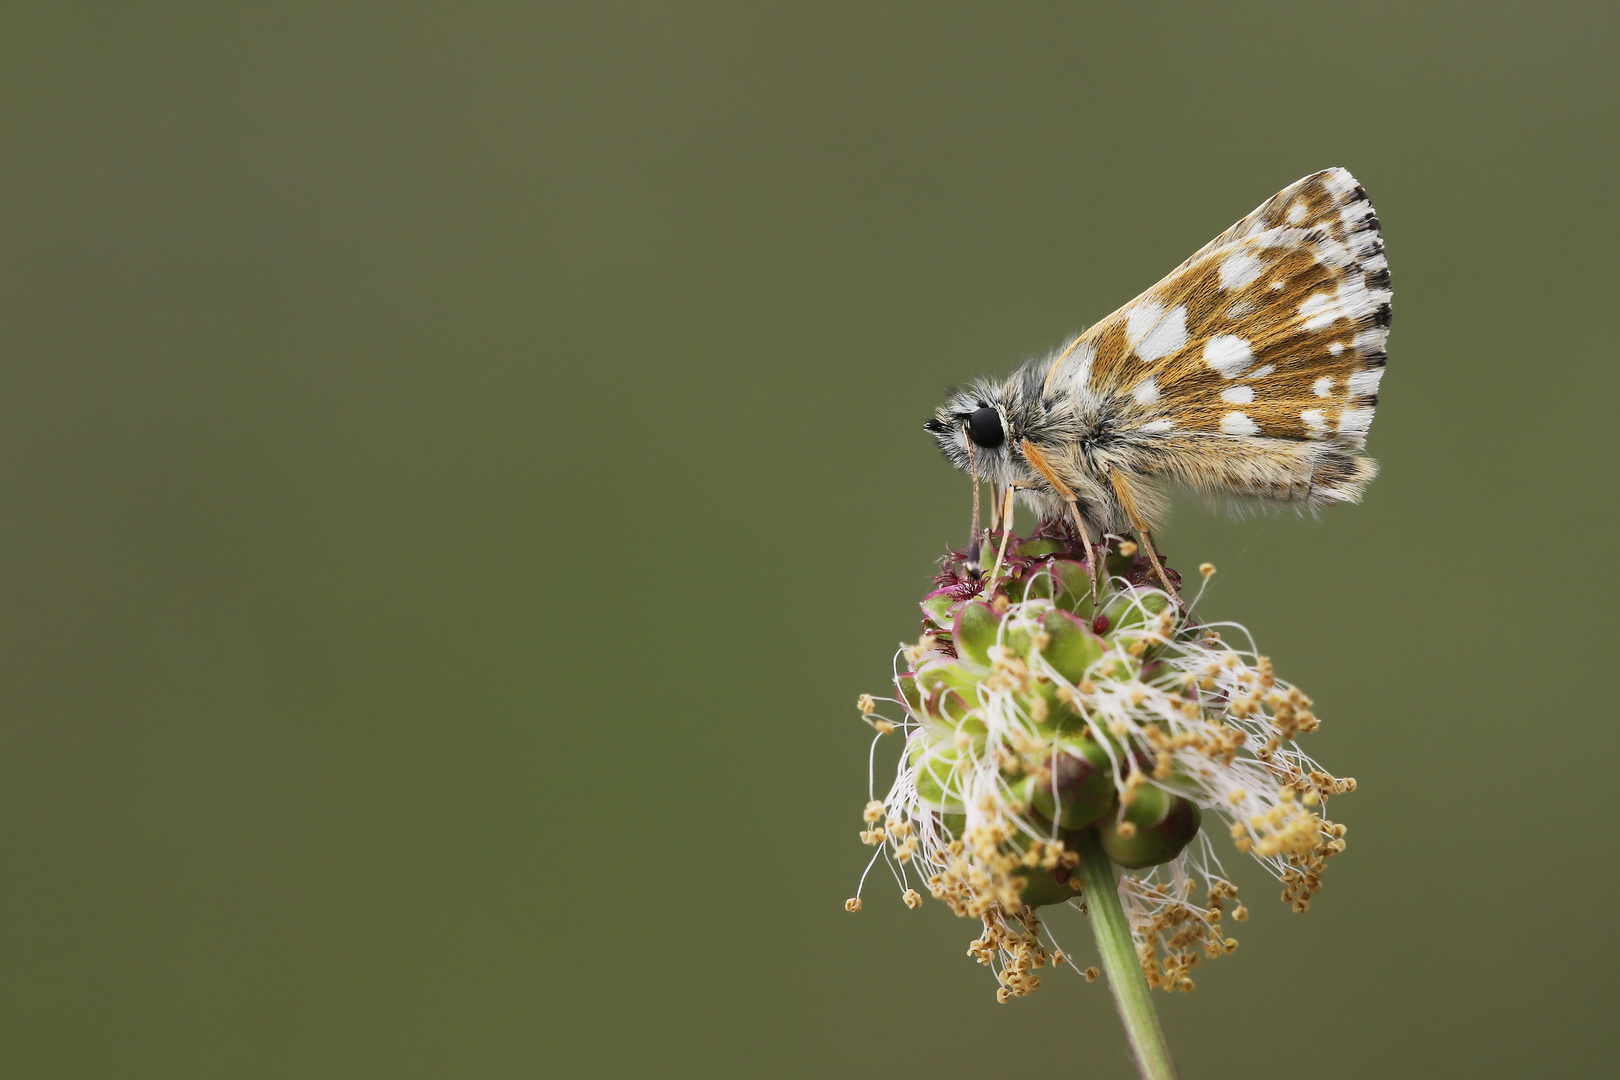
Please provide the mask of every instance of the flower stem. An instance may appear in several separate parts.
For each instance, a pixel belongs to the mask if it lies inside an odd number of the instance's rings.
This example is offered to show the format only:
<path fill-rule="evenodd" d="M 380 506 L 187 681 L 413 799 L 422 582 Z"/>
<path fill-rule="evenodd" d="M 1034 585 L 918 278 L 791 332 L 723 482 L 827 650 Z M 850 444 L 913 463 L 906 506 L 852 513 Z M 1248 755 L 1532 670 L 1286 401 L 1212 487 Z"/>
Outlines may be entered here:
<path fill-rule="evenodd" d="M 1118 892 L 1113 864 L 1102 848 L 1098 830 L 1088 827 L 1081 835 L 1079 850 L 1087 886 L 1084 895 L 1108 982 L 1143 1080 L 1175 1080 L 1177 1074 L 1130 931 Z"/>

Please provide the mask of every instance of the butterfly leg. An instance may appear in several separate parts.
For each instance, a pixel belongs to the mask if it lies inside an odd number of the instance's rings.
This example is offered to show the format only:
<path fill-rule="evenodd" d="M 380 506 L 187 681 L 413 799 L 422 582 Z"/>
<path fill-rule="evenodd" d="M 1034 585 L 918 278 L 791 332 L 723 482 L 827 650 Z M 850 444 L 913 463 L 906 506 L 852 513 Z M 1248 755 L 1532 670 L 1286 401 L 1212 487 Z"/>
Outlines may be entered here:
<path fill-rule="evenodd" d="M 990 588 L 993 593 L 995 581 L 1003 564 L 1012 533 L 1013 511 L 1013 502 L 1016 488 L 1009 484 L 1006 490 L 1002 504 L 1000 518 L 1004 525 L 1002 540 L 995 563 L 989 578 Z"/>
<path fill-rule="evenodd" d="M 981 499 L 980 482 L 975 445 L 968 433 L 968 427 L 965 423 L 962 428 L 969 458 L 972 487 L 972 514 L 969 545 L 967 549 L 968 559 L 966 568 L 969 575 L 976 580 L 982 576 L 980 527 L 981 519 Z"/>
<path fill-rule="evenodd" d="M 1176 603 L 1182 603 L 1179 593 L 1175 585 L 1170 581 L 1153 545 L 1150 532 L 1140 525 L 1136 525 L 1136 529 L 1151 563 L 1165 590 Z"/>
<path fill-rule="evenodd" d="M 1140 540 L 1157 575 L 1165 590 L 1177 603 L 1181 603 L 1178 591 L 1169 579 L 1152 543 L 1150 531 L 1141 519 L 1130 491 L 1117 469 L 1109 473 L 1110 482 L 1118 499 Z"/>
<path fill-rule="evenodd" d="M 1051 464 L 1033 443 L 1024 439 L 1019 446 L 1025 458 L 1044 478 L 1061 499 L 1067 504 L 1086 553 L 1092 580 L 1092 597 L 1094 604 L 1100 595 L 1100 579 L 1101 566 L 1090 540 L 1088 527 L 1079 508 L 1078 498 L 1075 493 L 1062 479 Z"/>
<path fill-rule="evenodd" d="M 1072 519 L 1085 551 L 1091 588 L 1091 597 L 1094 607 L 1100 595 L 1099 572 L 1100 564 L 1089 536 L 1089 529 L 1079 508 L 1078 499 L 1070 498 L 1066 501 Z"/>

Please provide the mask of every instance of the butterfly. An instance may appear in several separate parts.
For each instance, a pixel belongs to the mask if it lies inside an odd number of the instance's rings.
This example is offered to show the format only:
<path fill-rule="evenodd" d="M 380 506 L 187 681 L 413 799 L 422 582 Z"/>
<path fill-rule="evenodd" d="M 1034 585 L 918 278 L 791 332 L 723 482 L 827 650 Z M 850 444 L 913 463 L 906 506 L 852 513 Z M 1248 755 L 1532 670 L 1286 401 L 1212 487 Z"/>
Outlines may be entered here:
<path fill-rule="evenodd" d="M 1047 357 L 1029 360 L 1002 382 L 981 380 L 952 392 L 925 425 L 952 464 L 974 475 L 993 484 L 1000 495 L 993 520 L 1009 521 L 1014 494 L 1043 517 L 1067 516 L 1086 543 L 1105 533 L 1135 532 L 1168 587 L 1150 535 L 1167 510 L 1166 487 L 1175 485 L 1216 501 L 1318 508 L 1359 499 L 1378 467 L 1360 453 L 1377 404 L 1391 317 L 1391 282 L 1378 218 L 1361 185 L 1345 169 L 1332 167 L 1289 185 L 1191 256 L 1157 284 Z"/>

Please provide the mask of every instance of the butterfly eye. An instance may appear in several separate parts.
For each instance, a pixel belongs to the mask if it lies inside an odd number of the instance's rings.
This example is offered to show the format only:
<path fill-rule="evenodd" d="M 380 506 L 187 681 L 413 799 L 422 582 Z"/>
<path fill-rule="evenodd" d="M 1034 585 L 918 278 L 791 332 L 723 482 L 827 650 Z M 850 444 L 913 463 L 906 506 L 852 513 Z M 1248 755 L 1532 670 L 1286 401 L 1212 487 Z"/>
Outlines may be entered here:
<path fill-rule="evenodd" d="M 968 435 L 977 446 L 987 449 L 991 449 L 1001 446 L 1006 439 L 1000 415 L 996 408 L 984 407 L 976 410 L 967 418 Z"/>

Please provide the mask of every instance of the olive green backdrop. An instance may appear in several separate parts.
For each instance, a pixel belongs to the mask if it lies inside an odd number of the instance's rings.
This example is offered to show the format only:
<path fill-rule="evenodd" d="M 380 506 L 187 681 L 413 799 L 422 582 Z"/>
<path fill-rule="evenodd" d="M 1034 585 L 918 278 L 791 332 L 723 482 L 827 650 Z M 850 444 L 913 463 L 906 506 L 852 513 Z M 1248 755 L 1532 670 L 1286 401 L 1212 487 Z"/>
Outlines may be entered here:
<path fill-rule="evenodd" d="M 1351 841 L 1308 916 L 1290 915 L 1261 876 L 1238 867 L 1253 913 L 1237 955 L 1200 969 L 1198 990 L 1163 1005 L 1187 1077 L 1609 1076 L 1615 1059 L 1614 659 L 1620 18 L 1611 4 L 1288 3 L 1233 5 L 11 4 L 0 14 L 0 1072 L 13 1077 L 955 1077 L 1131 1074 L 1105 989 L 1068 976 L 1005 1008 L 964 950 L 975 928 L 876 881 L 859 916 L 842 911 L 861 871 L 867 740 L 854 697 L 882 688 L 939 550 L 962 539 L 969 494 L 919 428 L 949 382 L 1006 369 L 1122 303 L 1282 185 L 1329 164 L 1353 169 L 1383 218 L 1396 291 L 1391 363 L 1369 448 L 1385 468 L 1362 507 L 1231 522 L 1184 504 L 1162 539 L 1172 560 L 1221 566 L 1207 611 L 1245 622 L 1326 719 L 1311 749 L 1361 789 L 1334 808 Z M 1089 930 L 1072 911 L 1055 928 L 1089 957 Z"/>

